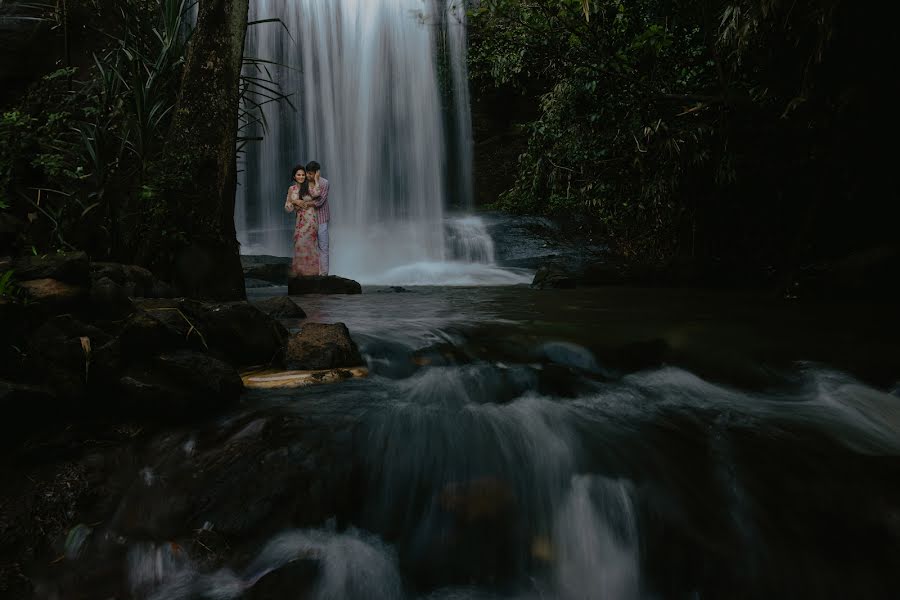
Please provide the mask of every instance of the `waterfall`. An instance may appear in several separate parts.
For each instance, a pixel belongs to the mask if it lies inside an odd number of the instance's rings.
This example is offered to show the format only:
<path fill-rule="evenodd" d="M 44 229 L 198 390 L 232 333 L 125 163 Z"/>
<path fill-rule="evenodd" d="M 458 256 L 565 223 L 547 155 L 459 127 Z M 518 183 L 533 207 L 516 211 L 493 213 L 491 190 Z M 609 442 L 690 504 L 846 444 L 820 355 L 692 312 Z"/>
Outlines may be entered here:
<path fill-rule="evenodd" d="M 271 21 L 249 27 L 245 55 L 279 63 L 274 72 L 283 92 L 290 94 L 296 111 L 284 102 L 272 102 L 264 108 L 268 125 L 263 141 L 249 145 L 243 157 L 235 220 L 244 253 L 290 256 L 293 215 L 284 213 L 282 207 L 293 164 L 315 160 L 322 164 L 322 175 L 330 181 L 330 237 L 332 272 L 364 281 L 377 281 L 380 274 L 414 262 L 442 262 L 445 258 L 443 212 L 448 203 L 448 170 L 467 183 L 460 189 L 471 189 L 470 154 L 448 160 L 449 149 L 463 150 L 472 142 L 465 65 L 465 33 L 462 8 L 448 0 L 259 0 L 251 5 L 250 20 L 281 19 L 285 27 Z M 453 98 L 447 103 L 440 93 L 438 46 L 444 38 Z M 441 109 L 448 105 L 453 118 L 445 119 Z"/>
<path fill-rule="evenodd" d="M 464 217 L 448 219 L 445 231 L 447 246 L 447 251 L 449 258 L 463 262 L 491 265 L 495 263 L 495 251 L 493 241 L 482 218 L 474 216 L 466 216 Z"/>
<path fill-rule="evenodd" d="M 469 211 L 473 205 L 473 140 L 467 62 L 467 49 L 466 4 L 464 0 L 446 0 L 446 33 L 447 37 L 446 54 L 449 65 L 452 103 L 450 112 L 454 128 L 451 146 L 454 158 L 452 169 L 454 175 L 452 180 L 458 184 L 452 187 L 454 196 L 451 200 L 458 206 Z"/>

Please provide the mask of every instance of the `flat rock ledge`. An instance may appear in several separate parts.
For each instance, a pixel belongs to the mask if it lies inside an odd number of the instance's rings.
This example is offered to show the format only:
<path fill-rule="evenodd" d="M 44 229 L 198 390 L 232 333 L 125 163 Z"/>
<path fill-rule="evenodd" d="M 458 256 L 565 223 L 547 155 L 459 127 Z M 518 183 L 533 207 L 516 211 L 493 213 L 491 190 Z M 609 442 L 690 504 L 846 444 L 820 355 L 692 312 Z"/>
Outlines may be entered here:
<path fill-rule="evenodd" d="M 288 281 L 288 294 L 292 296 L 296 295 L 313 294 L 362 294 L 361 286 L 357 281 L 337 276 L 331 275 L 329 276 L 311 276 L 290 278 Z"/>

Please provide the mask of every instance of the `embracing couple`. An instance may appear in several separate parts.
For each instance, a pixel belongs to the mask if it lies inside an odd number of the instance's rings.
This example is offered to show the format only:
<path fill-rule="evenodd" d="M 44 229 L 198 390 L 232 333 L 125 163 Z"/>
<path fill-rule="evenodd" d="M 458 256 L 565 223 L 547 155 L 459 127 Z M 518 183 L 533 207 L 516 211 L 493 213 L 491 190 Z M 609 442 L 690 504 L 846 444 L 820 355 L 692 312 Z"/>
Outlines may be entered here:
<path fill-rule="evenodd" d="M 287 212 L 296 212 L 296 222 L 293 238 L 293 257 L 290 276 L 294 278 L 304 276 L 329 275 L 329 261 L 328 224 L 330 215 L 328 203 L 329 181 L 320 175 L 320 165 L 313 160 L 306 165 L 298 165 L 293 168 L 292 175 L 293 184 L 289 188 L 284 207 Z"/>

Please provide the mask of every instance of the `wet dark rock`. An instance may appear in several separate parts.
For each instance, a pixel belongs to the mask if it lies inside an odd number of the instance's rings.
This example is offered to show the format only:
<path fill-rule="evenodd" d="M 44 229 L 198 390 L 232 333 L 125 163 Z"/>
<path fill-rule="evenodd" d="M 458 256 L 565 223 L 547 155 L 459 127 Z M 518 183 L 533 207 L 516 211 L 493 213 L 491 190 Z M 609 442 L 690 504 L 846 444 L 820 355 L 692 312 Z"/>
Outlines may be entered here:
<path fill-rule="evenodd" d="M 290 278 L 288 282 L 288 291 L 289 295 L 317 294 L 359 294 L 362 292 L 361 285 L 357 282 L 353 280 L 341 277 L 330 275 L 332 276 L 312 276 L 306 277 Z"/>
<path fill-rule="evenodd" d="M 289 368 L 303 370 L 330 369 L 334 368 L 359 366 L 365 363 L 345 324 L 341 323 L 331 324 L 305 323 L 299 332 L 289 338 L 285 359 Z"/>
<path fill-rule="evenodd" d="M 288 337 L 288 333 L 284 326 L 255 306 L 245 301 L 206 305 L 203 311 L 198 311 L 194 314 L 210 348 L 234 363 L 240 365 L 255 365 L 276 363 L 282 360 L 284 345 Z"/>
<path fill-rule="evenodd" d="M 305 318 L 306 314 L 301 307 L 288 297 L 284 296 L 277 296 L 256 302 L 255 301 L 254 305 L 269 316 L 277 319 L 300 318 Z"/>
<path fill-rule="evenodd" d="M 309 558 L 301 558 L 292 561 L 262 576 L 245 595 L 246 600 L 280 600 L 287 598 L 302 600 L 312 597 L 320 570 L 319 561 Z"/>
<path fill-rule="evenodd" d="M 306 419 L 294 414 L 268 414 L 254 413 L 243 416 L 217 431 L 201 433 L 194 452 L 162 452 L 171 459 L 136 478 L 125 496 L 111 525 L 114 530 L 129 537 L 148 536 L 157 539 L 175 539 L 192 536 L 195 531 L 205 526 L 233 545 L 253 540 L 261 542 L 286 529 L 317 526 L 330 518 L 346 519 L 352 494 L 352 457 L 351 436 L 342 434 L 351 424 L 342 420 L 326 423 Z"/>
<path fill-rule="evenodd" d="M 120 396 L 117 408 L 126 414 L 176 420 L 195 418 L 217 412 L 235 404 L 239 399 L 243 386 L 240 376 L 234 367 L 209 355 L 187 350 L 181 350 L 157 356 L 149 361 L 130 366 L 119 381 Z"/>
<path fill-rule="evenodd" d="M 67 253 L 50 254 L 38 256 L 25 256 L 13 260 L 12 265 L 17 281 L 23 282 L 32 280 L 51 279 L 70 284 L 87 287 L 90 282 L 90 263 L 85 252 L 69 252 Z"/>
<path fill-rule="evenodd" d="M 538 350 L 538 354 L 541 359 L 581 372 L 596 376 L 609 376 L 610 374 L 600 366 L 591 351 L 586 348 L 572 343 L 555 341 L 543 344 Z"/>
<path fill-rule="evenodd" d="M 559 267 L 553 266 L 542 266 L 537 271 L 532 282 L 531 287 L 538 289 L 564 289 L 575 288 L 577 285 L 577 280 L 575 276 Z"/>

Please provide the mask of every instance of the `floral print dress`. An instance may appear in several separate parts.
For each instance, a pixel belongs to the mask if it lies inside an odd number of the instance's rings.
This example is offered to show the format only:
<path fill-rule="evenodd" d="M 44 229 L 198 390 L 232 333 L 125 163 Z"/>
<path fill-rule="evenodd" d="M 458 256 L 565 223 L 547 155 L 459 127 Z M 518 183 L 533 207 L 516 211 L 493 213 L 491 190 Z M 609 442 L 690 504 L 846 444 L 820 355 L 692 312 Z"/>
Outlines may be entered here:
<path fill-rule="evenodd" d="M 318 228 L 316 207 L 302 208 L 296 207 L 292 202 L 299 200 L 299 185 L 293 185 L 289 188 L 284 208 L 288 212 L 297 212 L 296 221 L 293 237 L 293 258 L 290 273 L 291 277 L 314 276 L 319 274 Z M 312 197 L 304 195 L 303 200 L 309 201 Z"/>

